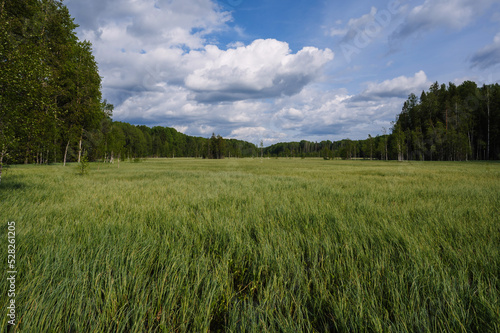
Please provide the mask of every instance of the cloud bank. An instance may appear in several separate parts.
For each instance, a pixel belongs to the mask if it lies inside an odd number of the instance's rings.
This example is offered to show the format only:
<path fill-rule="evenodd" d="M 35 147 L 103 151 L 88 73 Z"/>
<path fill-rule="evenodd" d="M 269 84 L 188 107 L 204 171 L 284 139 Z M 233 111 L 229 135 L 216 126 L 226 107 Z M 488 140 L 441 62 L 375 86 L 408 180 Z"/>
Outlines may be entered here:
<path fill-rule="evenodd" d="M 420 0 L 420 5 L 411 5 L 405 0 L 374 3 L 365 8 L 356 8 L 354 17 L 335 21 L 335 26 L 324 29 L 326 38 L 337 43 L 322 43 L 313 38 L 304 40 L 318 42 L 319 47 L 283 40 L 270 34 L 262 38 L 251 38 L 235 19 L 234 8 L 212 0 L 69 0 L 64 3 L 77 18 L 79 38 L 91 40 L 103 80 L 103 95 L 115 106 L 114 119 L 131 123 L 174 127 L 188 134 L 208 137 L 213 133 L 258 143 L 263 139 L 266 145 L 279 141 L 363 138 L 369 133 L 375 135 L 395 117 L 409 93 L 417 93 L 431 86 L 424 65 L 400 67 L 403 60 L 389 61 L 384 55 L 379 59 L 376 54 L 364 55 L 378 50 L 381 45 L 386 53 L 392 39 L 399 40 L 441 28 L 460 30 L 470 25 L 497 0 Z M 500 57 L 500 38 L 497 34 L 492 43 L 474 53 L 468 60 L 475 69 L 488 69 L 498 64 Z M 344 64 L 331 50 L 341 44 L 352 45 L 368 62 L 331 72 Z M 384 75 L 377 81 L 362 82 L 363 76 Z M 379 60 L 385 69 L 372 74 L 369 68 L 376 68 Z M 223 43 L 219 40 L 229 35 L 238 37 Z M 237 8 L 253 5 L 246 1 Z"/>
<path fill-rule="evenodd" d="M 246 45 L 237 41 L 225 49 L 220 47 L 212 37 L 214 33 L 229 29 L 228 23 L 232 21 L 231 13 L 209 0 L 169 0 L 155 2 L 138 0 L 89 1 L 84 4 L 73 0 L 72 11 L 80 10 L 85 14 L 79 16 L 79 34 L 85 39 L 92 41 L 103 79 L 103 94 L 115 104 L 114 118 L 120 120 L 138 124 L 172 126 L 192 135 L 208 136 L 213 132 L 242 139 L 265 135 L 268 141 L 278 140 L 285 135 L 277 128 L 264 130 L 263 124 L 271 122 L 273 115 L 273 99 L 291 97 L 300 93 L 304 88 L 320 79 L 325 65 L 334 59 L 334 53 L 328 48 L 304 47 L 295 53 L 291 51 L 288 43 L 274 39 L 257 39 Z"/>

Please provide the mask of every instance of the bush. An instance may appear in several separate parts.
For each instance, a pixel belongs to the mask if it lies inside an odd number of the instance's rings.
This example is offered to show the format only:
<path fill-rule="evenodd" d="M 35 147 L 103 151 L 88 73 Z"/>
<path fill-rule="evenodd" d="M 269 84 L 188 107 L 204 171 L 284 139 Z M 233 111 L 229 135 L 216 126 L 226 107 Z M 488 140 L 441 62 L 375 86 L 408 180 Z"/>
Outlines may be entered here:
<path fill-rule="evenodd" d="M 80 175 L 84 175 L 88 174 L 89 168 L 89 163 L 88 158 L 86 153 L 81 157 L 80 162 L 77 166 L 78 172 Z"/>

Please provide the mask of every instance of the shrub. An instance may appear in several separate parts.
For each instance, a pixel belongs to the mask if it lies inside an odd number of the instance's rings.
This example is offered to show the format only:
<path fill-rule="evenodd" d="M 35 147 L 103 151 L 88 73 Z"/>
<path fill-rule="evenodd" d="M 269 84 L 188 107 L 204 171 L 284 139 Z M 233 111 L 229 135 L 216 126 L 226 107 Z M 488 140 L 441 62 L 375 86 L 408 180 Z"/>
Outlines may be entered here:
<path fill-rule="evenodd" d="M 86 153 L 81 157 L 80 162 L 77 166 L 78 172 L 80 175 L 84 175 L 88 174 L 89 168 L 89 163 L 88 158 Z"/>

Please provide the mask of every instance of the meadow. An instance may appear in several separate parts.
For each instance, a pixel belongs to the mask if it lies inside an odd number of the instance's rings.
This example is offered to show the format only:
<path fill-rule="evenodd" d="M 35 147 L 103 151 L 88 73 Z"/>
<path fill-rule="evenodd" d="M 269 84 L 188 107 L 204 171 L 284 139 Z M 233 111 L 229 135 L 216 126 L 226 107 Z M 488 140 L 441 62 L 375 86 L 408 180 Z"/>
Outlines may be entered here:
<path fill-rule="evenodd" d="M 3 258 L 7 257 L 7 222 L 16 221 L 16 327 L 7 326 L 8 284 L 0 284 L 1 326 L 3 331 L 34 332 L 421 332 L 500 332 L 500 164 L 481 162 L 429 162 L 327 161 L 320 159 L 255 159 L 214 160 L 186 159 L 150 159 L 137 163 L 103 164 L 91 163 L 88 175 L 78 175 L 76 165 L 12 166 L 4 173 L 0 187 L 0 216 Z M 6 267 L 1 278 L 6 281 Z"/>

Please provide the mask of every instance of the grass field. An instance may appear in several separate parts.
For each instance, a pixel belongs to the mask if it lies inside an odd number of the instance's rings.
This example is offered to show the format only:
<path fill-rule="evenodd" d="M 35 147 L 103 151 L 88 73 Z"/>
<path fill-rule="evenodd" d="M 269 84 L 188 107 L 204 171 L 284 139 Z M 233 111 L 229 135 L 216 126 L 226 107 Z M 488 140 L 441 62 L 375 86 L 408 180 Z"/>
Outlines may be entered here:
<path fill-rule="evenodd" d="M 116 165 L 91 164 L 89 175 L 79 176 L 75 166 L 13 166 L 4 173 L 0 187 L 0 222 L 3 227 L 2 248 L 7 259 L 7 221 L 16 221 L 16 321 L 18 332 L 309 332 L 500 332 L 500 163 L 407 163 L 364 161 L 326 161 L 318 159 L 231 159 L 221 160 L 163 159 Z M 7 330 L 8 283 L 1 283 L 2 330 Z M 1 277 L 7 279 L 6 267 Z"/>

